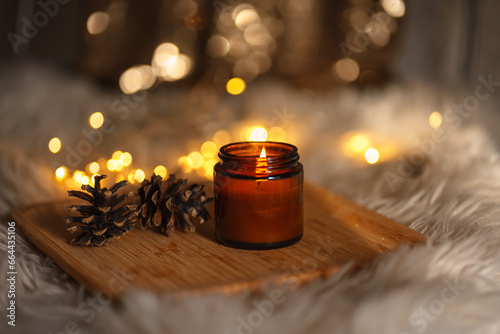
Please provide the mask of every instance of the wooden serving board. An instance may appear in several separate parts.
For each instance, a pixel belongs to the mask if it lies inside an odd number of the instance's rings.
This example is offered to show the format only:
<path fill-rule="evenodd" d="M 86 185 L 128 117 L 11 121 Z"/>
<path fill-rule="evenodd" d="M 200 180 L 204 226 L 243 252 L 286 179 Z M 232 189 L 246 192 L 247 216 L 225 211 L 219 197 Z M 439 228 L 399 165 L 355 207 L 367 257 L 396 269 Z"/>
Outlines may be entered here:
<path fill-rule="evenodd" d="M 401 244 L 411 244 L 426 240 L 423 235 L 407 227 L 313 184 L 306 184 L 304 191 L 305 213 L 304 237 L 300 242 L 289 247 L 275 250 L 257 251 L 233 249 L 218 244 L 214 237 L 214 218 L 197 227 L 196 233 L 175 232 L 173 236 L 167 237 L 149 230 L 134 230 L 105 247 L 88 247 L 69 245 L 68 241 L 72 238 L 62 218 L 69 215 L 66 207 L 70 202 L 55 202 L 34 205 L 17 209 L 12 214 L 17 224 L 32 243 L 51 258 L 63 269 L 93 292 L 103 291 L 118 299 L 131 287 L 169 293 L 196 293 L 241 291 L 246 289 L 259 290 L 271 284 L 282 284 L 292 282 L 299 284 L 331 275 L 350 262 L 360 266 L 371 260 L 379 254 L 391 251 Z M 213 218 L 213 203 L 209 207 Z"/>

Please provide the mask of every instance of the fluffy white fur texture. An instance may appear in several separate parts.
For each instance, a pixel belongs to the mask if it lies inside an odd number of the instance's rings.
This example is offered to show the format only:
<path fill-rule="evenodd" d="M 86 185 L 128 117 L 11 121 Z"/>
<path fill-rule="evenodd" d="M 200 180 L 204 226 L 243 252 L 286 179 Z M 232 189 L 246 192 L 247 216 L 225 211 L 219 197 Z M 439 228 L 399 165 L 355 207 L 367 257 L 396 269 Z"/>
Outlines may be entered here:
<path fill-rule="evenodd" d="M 218 126 L 225 128 L 238 125 L 241 119 L 267 121 L 283 109 L 289 116 L 281 119 L 291 141 L 298 143 L 308 178 L 347 196 L 364 205 L 426 234 L 430 238 L 426 245 L 403 247 L 390 254 L 383 255 L 354 275 L 337 274 L 325 281 L 317 282 L 295 289 L 280 288 L 283 295 L 277 304 L 270 302 L 271 290 L 258 295 L 215 295 L 194 297 L 181 300 L 144 291 L 131 291 L 122 304 L 112 304 L 89 294 L 21 235 L 17 235 L 16 328 L 8 326 L 5 314 L 0 319 L 2 333 L 349 333 L 500 333 L 500 233 L 499 229 L 500 191 L 500 161 L 490 135 L 471 120 L 491 122 L 497 119 L 488 114 L 484 103 L 480 106 L 481 112 L 460 121 L 461 126 L 445 120 L 442 126 L 445 137 L 434 141 L 427 122 L 429 113 L 461 98 L 437 94 L 423 85 L 398 87 L 394 85 L 379 91 L 363 92 L 347 89 L 329 94 L 315 95 L 309 92 L 298 92 L 279 83 L 262 83 L 251 88 L 240 98 L 231 97 L 213 104 L 214 111 L 196 119 L 196 101 L 186 106 L 186 95 L 156 89 L 133 111 L 133 120 L 117 124 L 117 130 L 96 149 L 96 154 L 109 154 L 120 143 L 126 142 L 130 151 L 148 149 L 148 154 L 134 156 L 136 165 L 151 166 L 155 161 L 150 157 L 159 154 L 176 155 L 191 149 L 189 142 L 201 143 Z M 52 155 L 46 152 L 46 141 L 56 134 L 70 144 L 73 136 L 81 130 L 88 114 L 109 104 L 120 96 L 102 92 L 88 83 L 63 76 L 35 66 L 25 66 L 4 70 L 0 82 L 1 143 L 0 152 L 0 211 L 3 223 L 0 227 L 0 273 L 7 273 L 6 224 L 10 210 L 21 205 L 65 196 L 63 189 L 57 186 L 53 176 Z M 379 142 L 397 144 L 397 154 L 385 162 L 370 166 L 353 162 L 342 153 L 342 137 L 348 130 L 367 134 Z M 0 308 L 6 313 L 7 287 L 5 281 L 0 286 Z"/>

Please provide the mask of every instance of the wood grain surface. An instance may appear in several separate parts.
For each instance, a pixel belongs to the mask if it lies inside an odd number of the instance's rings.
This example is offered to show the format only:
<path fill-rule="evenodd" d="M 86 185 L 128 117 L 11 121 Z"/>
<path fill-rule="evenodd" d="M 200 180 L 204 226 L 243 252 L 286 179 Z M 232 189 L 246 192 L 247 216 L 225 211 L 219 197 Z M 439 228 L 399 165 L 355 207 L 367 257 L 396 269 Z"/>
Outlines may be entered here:
<path fill-rule="evenodd" d="M 158 292 L 184 294 L 218 292 L 234 292 L 248 289 L 259 290 L 268 286 L 288 283 L 299 284 L 331 275 L 351 261 L 356 265 L 362 265 L 373 259 L 379 254 L 393 250 L 402 244 L 411 244 L 426 240 L 422 234 L 318 186 L 308 183 L 304 188 L 305 217 L 304 238 L 296 244 L 282 249 L 259 251 L 233 249 L 218 244 L 214 237 L 214 218 L 197 227 L 197 231 L 193 233 L 175 232 L 173 236 L 167 237 L 149 230 L 134 230 L 105 247 L 86 247 L 67 244 L 72 237 L 62 219 L 69 214 L 65 207 L 71 202 L 54 202 L 19 208 L 13 212 L 13 217 L 20 229 L 34 245 L 51 258 L 75 279 L 94 292 L 104 292 L 118 299 L 131 288 L 147 289 Z M 209 208 L 213 218 L 213 203 Z"/>

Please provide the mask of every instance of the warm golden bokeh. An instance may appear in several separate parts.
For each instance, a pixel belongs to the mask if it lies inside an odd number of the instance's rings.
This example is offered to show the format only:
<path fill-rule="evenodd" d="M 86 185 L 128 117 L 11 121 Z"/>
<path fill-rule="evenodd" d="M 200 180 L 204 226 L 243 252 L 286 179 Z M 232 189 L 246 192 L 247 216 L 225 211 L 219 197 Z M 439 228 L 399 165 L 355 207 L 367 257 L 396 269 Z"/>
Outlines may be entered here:
<path fill-rule="evenodd" d="M 229 80 L 226 85 L 227 92 L 233 95 L 238 95 L 244 92 L 246 88 L 246 84 L 244 80 L 240 78 L 236 77 Z"/>
<path fill-rule="evenodd" d="M 102 113 L 100 112 L 94 112 L 89 118 L 89 123 L 92 128 L 97 129 L 101 127 L 103 125 L 104 121 L 104 117 Z"/>
<path fill-rule="evenodd" d="M 429 117 L 428 122 L 429 120 L 429 124 L 433 129 L 437 129 L 441 126 L 443 119 L 442 115 L 440 112 L 434 111 Z"/>
<path fill-rule="evenodd" d="M 59 138 L 55 137 L 49 141 L 49 142 L 48 146 L 50 151 L 55 154 L 56 153 L 57 153 L 60 151 L 62 144 Z"/>

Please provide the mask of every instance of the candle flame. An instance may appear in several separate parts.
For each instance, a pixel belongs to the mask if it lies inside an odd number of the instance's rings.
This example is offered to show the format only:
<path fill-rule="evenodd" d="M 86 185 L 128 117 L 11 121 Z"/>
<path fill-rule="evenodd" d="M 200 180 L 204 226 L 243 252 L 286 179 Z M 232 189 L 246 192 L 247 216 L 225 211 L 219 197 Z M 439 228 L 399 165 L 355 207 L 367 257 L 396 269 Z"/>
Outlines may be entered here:
<path fill-rule="evenodd" d="M 268 172 L 268 165 L 266 151 L 264 146 L 261 151 L 260 156 L 257 163 L 257 168 L 256 170 L 257 174 L 267 174 Z"/>
<path fill-rule="evenodd" d="M 266 152 L 265 147 L 263 147 L 260 154 L 260 158 L 266 158 Z"/>

